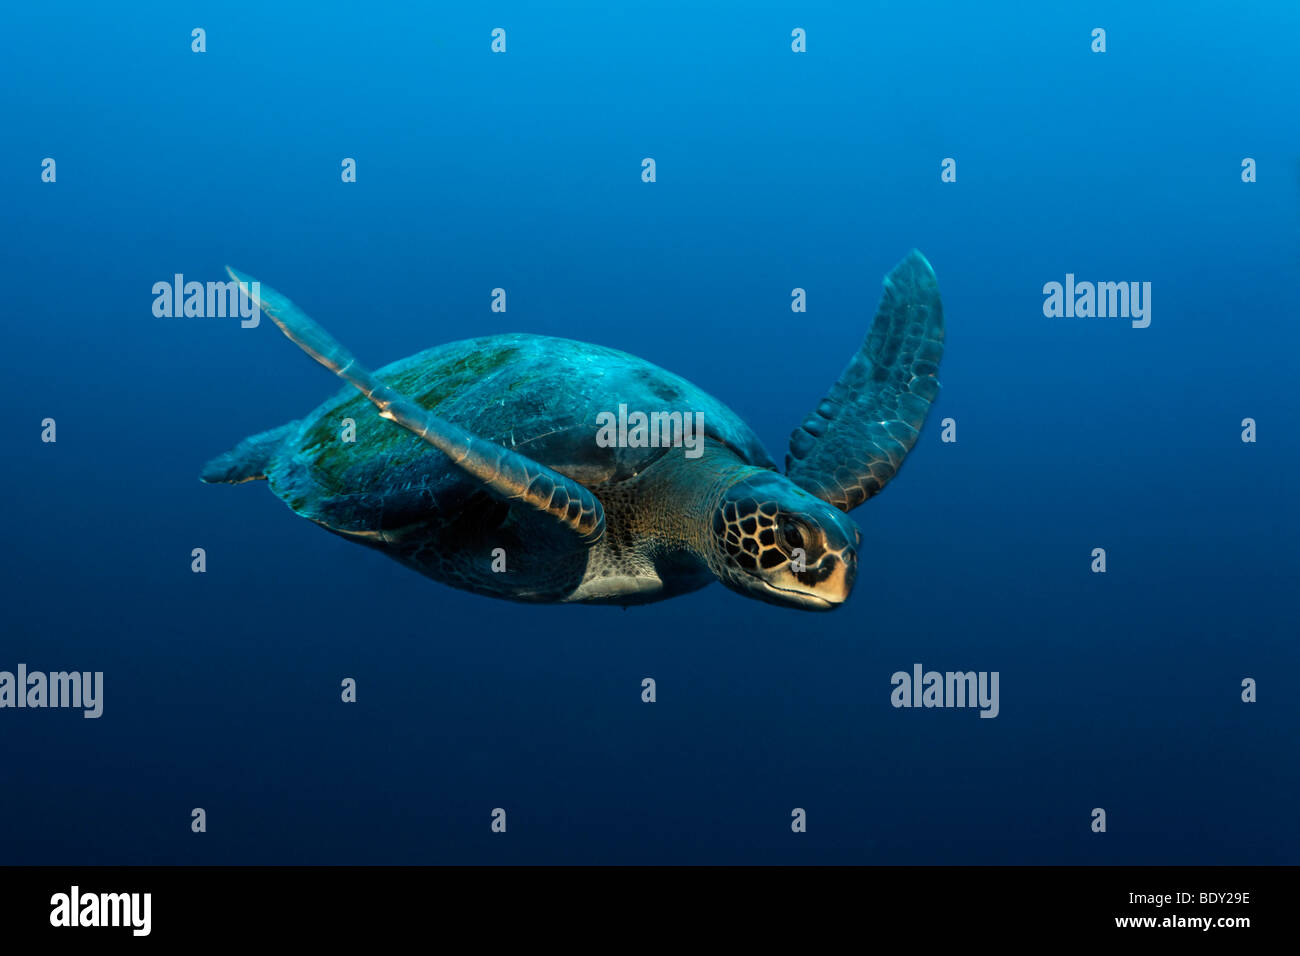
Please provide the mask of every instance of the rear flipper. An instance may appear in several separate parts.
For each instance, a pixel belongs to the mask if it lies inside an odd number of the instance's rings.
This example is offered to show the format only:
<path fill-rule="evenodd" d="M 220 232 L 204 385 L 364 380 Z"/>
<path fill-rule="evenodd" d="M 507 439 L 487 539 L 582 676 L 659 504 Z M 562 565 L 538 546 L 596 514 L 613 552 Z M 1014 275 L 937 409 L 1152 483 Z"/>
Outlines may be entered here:
<path fill-rule="evenodd" d="M 284 441 L 297 425 L 296 421 L 244 439 L 233 449 L 209 461 L 204 467 L 200 477 L 202 481 L 209 483 L 229 483 L 233 484 L 266 479 L 268 470 Z"/>

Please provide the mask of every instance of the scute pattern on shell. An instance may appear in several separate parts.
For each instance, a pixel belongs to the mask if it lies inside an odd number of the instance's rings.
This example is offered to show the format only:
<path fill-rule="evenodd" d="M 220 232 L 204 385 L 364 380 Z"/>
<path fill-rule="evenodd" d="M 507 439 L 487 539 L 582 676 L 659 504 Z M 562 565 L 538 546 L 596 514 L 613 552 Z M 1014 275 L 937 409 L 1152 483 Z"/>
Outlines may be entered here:
<path fill-rule="evenodd" d="M 484 438 L 504 445 L 593 489 L 637 474 L 666 450 L 661 448 L 600 447 L 596 442 L 597 416 L 626 404 L 630 410 L 703 412 L 706 435 L 728 446 L 751 465 L 775 467 L 750 428 L 726 406 L 691 383 L 648 362 L 615 349 L 565 339 L 511 333 L 445 344 L 383 367 L 375 377 L 428 410 Z M 443 510 L 478 489 L 448 459 L 414 434 L 379 417 L 362 395 L 346 387 L 303 419 L 269 476 L 273 488 L 294 510 L 333 529 L 353 532 L 392 529 L 411 523 L 431 509 Z M 340 439 L 346 419 L 354 422 L 355 442 Z"/>

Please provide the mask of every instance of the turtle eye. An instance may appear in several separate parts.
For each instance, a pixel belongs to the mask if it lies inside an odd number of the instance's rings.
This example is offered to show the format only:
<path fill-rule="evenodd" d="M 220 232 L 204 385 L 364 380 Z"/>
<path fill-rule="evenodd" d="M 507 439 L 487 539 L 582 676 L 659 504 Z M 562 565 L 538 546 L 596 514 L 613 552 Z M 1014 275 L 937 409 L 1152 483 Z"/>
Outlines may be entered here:
<path fill-rule="evenodd" d="M 806 531 L 801 522 L 788 517 L 779 524 L 779 534 L 787 552 L 797 548 L 806 550 Z"/>

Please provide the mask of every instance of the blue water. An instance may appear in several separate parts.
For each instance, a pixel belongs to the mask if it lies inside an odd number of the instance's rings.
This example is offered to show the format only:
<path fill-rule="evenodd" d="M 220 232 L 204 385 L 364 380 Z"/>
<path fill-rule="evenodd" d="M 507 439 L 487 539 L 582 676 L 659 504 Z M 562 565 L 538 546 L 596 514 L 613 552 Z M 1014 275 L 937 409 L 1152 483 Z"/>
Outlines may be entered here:
<path fill-rule="evenodd" d="M 1134 5 L 696 4 L 419 4 L 9 5 L 0 16 L 5 301 L 2 669 L 104 671 L 104 716 L 92 721 L 71 710 L 0 710 L 0 863 L 725 862 L 1036 863 L 1300 863 L 1296 618 L 1297 292 L 1300 287 L 1299 5 L 1278 2 L 1140 11 Z M 152 315 L 155 281 L 219 279 L 227 262 L 286 292 L 372 366 L 454 339 L 510 330 L 614 345 L 677 372 L 732 405 L 780 461 L 789 432 L 819 400 L 862 340 L 887 270 L 917 246 L 938 274 L 949 327 L 939 404 L 896 482 L 853 514 L 865 536 L 856 594 L 839 612 L 816 616 L 748 601 L 720 587 L 638 609 L 521 606 L 450 590 L 295 517 L 261 485 L 202 486 L 200 466 L 244 436 L 305 414 L 337 386 L 269 324 Z M 1152 323 L 1044 317 L 1042 286 L 1065 277 L 1152 282 Z M 892 708 L 890 674 L 913 667 L 1000 672 L 1000 711 Z M 807 315 L 790 313 L 792 288 L 807 289 Z M 508 313 L 489 310 L 492 288 L 508 289 Z M 1107 28 L 1107 53 L 1090 52 L 1092 28 Z M 191 53 L 191 28 L 207 29 L 207 53 Z M 808 53 L 790 52 L 793 28 L 807 30 Z M 339 701 L 344 677 L 358 681 L 358 702 Z M 957 159 L 957 183 L 940 182 L 943 158 Z M 341 182 L 342 158 L 357 159 L 357 183 Z M 1242 158 L 1257 160 L 1258 182 L 1241 182 Z M 507 53 L 488 49 L 496 26 L 507 29 Z M 41 183 L 42 158 L 57 160 L 57 182 Z M 194 807 L 207 810 L 207 833 L 190 832 Z M 1258 702 L 1241 702 L 1242 679 L 1258 681 Z M 1257 420 L 1258 442 L 1240 441 L 1244 417 Z M 190 572 L 195 547 L 207 549 L 207 573 Z M 1090 572 L 1095 547 L 1107 549 L 1107 573 Z M 507 809 L 507 833 L 490 832 L 495 807 Z M 807 833 L 790 831 L 794 807 L 807 810 Z M 657 182 L 641 182 L 642 158 L 657 160 Z M 57 443 L 39 440 L 44 418 L 56 419 Z M 1107 832 L 1090 831 L 1094 807 L 1107 810 Z M 640 700 L 645 676 L 657 680 L 657 702 Z M 957 421 L 957 442 L 939 440 L 945 417 Z"/>

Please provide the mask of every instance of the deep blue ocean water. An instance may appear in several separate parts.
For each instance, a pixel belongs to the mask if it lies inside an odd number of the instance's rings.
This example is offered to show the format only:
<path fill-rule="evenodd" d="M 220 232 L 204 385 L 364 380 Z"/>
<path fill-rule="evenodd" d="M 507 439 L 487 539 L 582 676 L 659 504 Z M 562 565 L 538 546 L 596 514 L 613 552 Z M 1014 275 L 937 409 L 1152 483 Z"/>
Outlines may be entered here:
<path fill-rule="evenodd" d="M 912 863 L 1300 863 L 1296 618 L 1297 294 L 1300 289 L 1300 5 L 1249 5 L 683 4 L 175 4 L 8 6 L 0 17 L 5 299 L 2 669 L 104 671 L 104 714 L 0 709 L 0 863 L 847 862 Z M 775 458 L 862 341 L 887 270 L 917 246 L 938 274 L 949 328 L 939 403 L 898 479 L 853 514 L 865 536 L 855 596 L 833 615 L 799 613 L 746 600 L 718 586 L 646 608 L 527 607 L 451 590 L 293 516 L 263 485 L 202 486 L 200 466 L 247 434 L 302 416 L 338 386 L 267 323 L 153 316 L 151 285 L 176 275 L 214 281 L 228 262 L 287 293 L 373 367 L 447 340 L 517 330 L 595 341 L 637 354 L 701 385 L 750 422 Z M 891 707 L 891 673 L 913 667 L 1000 672 L 1000 713 Z M 1152 283 L 1152 323 L 1044 316 L 1042 287 L 1065 278 Z M 508 289 L 508 312 L 490 311 L 492 288 Z M 807 289 L 808 313 L 791 313 L 792 288 Z M 357 703 L 340 702 L 342 678 L 357 679 Z M 507 30 L 507 53 L 490 52 L 492 28 Z M 495 807 L 508 810 L 507 833 L 490 832 Z M 207 550 L 207 573 L 190 572 L 194 547 Z M 190 832 L 194 807 L 207 810 L 207 833 Z M 356 158 L 357 182 L 341 182 L 342 158 Z M 1089 570 L 1095 547 L 1107 549 L 1106 574 Z M 806 29 L 807 53 L 791 52 L 792 29 Z M 641 182 L 642 158 L 656 159 L 657 182 Z M 807 810 L 807 833 L 791 832 L 794 807 Z M 191 52 L 192 28 L 206 29 L 206 53 Z M 640 700 L 645 676 L 658 681 L 655 704 Z M 1107 30 L 1106 53 L 1089 50 L 1095 27 Z M 56 419 L 57 443 L 40 441 L 44 418 Z M 1257 681 L 1258 702 L 1241 701 L 1243 678 Z M 957 159 L 957 182 L 940 182 L 946 157 Z M 945 417 L 957 421 L 957 442 L 939 440 Z"/>

